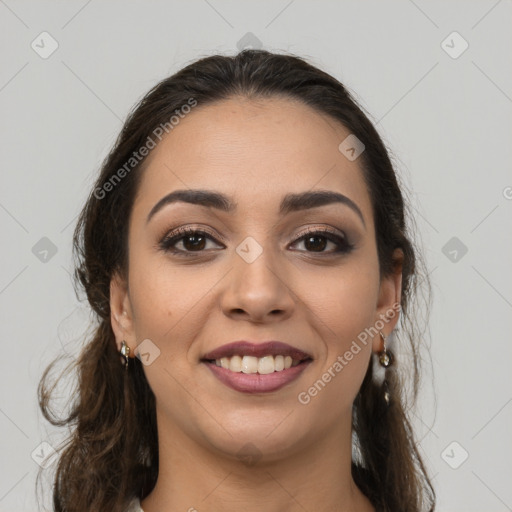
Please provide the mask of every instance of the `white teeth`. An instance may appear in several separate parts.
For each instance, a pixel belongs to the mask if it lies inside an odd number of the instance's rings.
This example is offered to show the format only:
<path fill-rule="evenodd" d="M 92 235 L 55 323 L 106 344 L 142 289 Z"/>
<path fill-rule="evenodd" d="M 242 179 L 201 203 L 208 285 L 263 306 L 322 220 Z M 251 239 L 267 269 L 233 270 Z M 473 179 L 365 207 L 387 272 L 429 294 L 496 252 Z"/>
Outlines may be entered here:
<path fill-rule="evenodd" d="M 241 368 L 242 358 L 239 356 L 235 355 L 235 356 L 225 359 L 229 359 L 229 370 L 233 371 L 234 372 L 241 372 Z"/>
<path fill-rule="evenodd" d="M 286 356 L 280 355 L 274 356 L 270 355 L 259 358 L 247 355 L 243 356 L 235 355 L 231 357 L 225 357 L 215 360 L 216 365 L 234 372 L 242 372 L 248 374 L 252 374 L 256 373 L 263 374 L 269 374 L 275 371 L 281 371 L 298 365 L 301 361 L 297 360 L 293 360 L 291 356 Z"/>
<path fill-rule="evenodd" d="M 251 356 L 243 356 L 241 366 L 241 371 L 244 373 L 257 373 L 258 369 L 258 358 Z"/>
<path fill-rule="evenodd" d="M 257 371 L 260 374 L 269 374 L 274 372 L 275 368 L 274 357 L 272 356 L 266 356 L 259 359 L 258 358 Z"/>

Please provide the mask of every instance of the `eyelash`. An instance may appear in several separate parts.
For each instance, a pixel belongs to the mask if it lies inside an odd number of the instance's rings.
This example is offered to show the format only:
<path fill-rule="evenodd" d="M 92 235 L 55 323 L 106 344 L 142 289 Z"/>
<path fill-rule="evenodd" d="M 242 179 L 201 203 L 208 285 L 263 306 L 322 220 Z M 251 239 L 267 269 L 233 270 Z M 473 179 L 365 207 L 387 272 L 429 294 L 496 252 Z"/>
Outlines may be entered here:
<path fill-rule="evenodd" d="M 190 235 L 196 235 L 205 236 L 218 243 L 214 235 L 206 230 L 188 227 L 184 227 L 176 230 L 167 235 L 160 241 L 159 246 L 162 251 L 174 254 L 179 257 L 194 257 L 205 250 L 195 251 L 188 251 L 178 250 L 171 247 L 183 239 Z M 349 253 L 355 246 L 332 230 L 326 229 L 309 228 L 296 239 L 293 245 L 306 239 L 312 236 L 318 236 L 324 238 L 336 244 L 337 248 L 336 250 L 329 252 L 322 251 L 318 252 L 312 251 L 298 251 L 314 254 L 324 255 L 345 254 Z"/>

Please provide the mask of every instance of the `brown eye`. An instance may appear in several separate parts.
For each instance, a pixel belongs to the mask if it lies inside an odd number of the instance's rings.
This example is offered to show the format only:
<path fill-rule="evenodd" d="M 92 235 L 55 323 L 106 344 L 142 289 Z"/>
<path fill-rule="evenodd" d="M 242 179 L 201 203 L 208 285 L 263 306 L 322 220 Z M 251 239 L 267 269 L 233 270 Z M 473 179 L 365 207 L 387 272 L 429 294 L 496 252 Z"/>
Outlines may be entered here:
<path fill-rule="evenodd" d="M 295 245 L 300 242 L 303 242 L 306 248 L 306 252 L 310 252 L 322 254 L 347 253 L 353 249 L 353 245 L 349 244 L 345 237 L 328 230 L 313 230 L 300 237 L 293 245 Z M 335 250 L 325 251 L 325 248 L 328 246 L 329 242 L 334 245 Z"/>
<path fill-rule="evenodd" d="M 199 233 L 195 233 L 197 234 L 192 234 L 182 237 L 184 247 L 188 250 L 194 251 L 204 249 L 206 242 L 206 237 Z"/>
<path fill-rule="evenodd" d="M 313 251 L 318 252 L 322 252 L 326 247 L 328 242 L 326 238 L 327 237 L 315 235 L 309 235 L 304 238 L 305 247 Z"/>
<path fill-rule="evenodd" d="M 171 233 L 162 240 L 159 245 L 163 251 L 173 253 L 177 255 L 187 255 L 187 253 L 199 253 L 204 251 L 209 240 L 216 242 L 215 238 L 207 232 L 191 228 L 182 228 Z M 183 248 L 175 248 L 181 243 Z"/>

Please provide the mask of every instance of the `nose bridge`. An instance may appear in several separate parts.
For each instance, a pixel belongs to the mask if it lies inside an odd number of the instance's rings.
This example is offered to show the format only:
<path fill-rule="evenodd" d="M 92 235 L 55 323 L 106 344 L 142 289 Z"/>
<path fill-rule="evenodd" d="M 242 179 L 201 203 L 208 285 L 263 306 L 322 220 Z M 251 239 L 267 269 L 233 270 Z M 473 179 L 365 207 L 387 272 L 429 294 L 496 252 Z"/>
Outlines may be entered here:
<path fill-rule="evenodd" d="M 234 264 L 238 279 L 238 284 L 254 288 L 250 291 L 254 294 L 262 293 L 266 289 L 275 289 L 279 287 L 276 264 L 276 259 L 274 255 L 275 248 L 271 247 L 271 238 L 266 236 L 259 236 L 258 240 L 252 236 L 247 236 L 235 249 L 236 254 Z M 258 293 L 258 288 L 262 289 Z"/>
<path fill-rule="evenodd" d="M 237 246 L 233 255 L 233 270 L 231 274 L 231 284 L 225 294 L 223 304 L 226 313 L 243 311 L 251 317 L 260 319 L 275 311 L 281 311 L 283 315 L 289 314 L 293 306 L 293 299 L 290 290 L 285 281 L 285 274 L 279 263 L 280 259 L 276 253 L 279 249 L 272 246 L 272 239 L 263 234 L 253 236 L 248 236 Z"/>

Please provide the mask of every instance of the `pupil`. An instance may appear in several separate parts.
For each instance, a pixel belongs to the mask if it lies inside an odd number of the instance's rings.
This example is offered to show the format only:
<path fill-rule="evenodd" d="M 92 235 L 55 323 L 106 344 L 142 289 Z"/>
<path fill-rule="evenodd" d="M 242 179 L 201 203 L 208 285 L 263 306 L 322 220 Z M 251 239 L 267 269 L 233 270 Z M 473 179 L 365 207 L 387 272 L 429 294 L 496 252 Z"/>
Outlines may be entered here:
<path fill-rule="evenodd" d="M 324 249 L 326 245 L 326 240 L 324 237 L 318 236 L 309 236 L 305 241 L 306 248 L 308 248 L 308 245 L 311 241 L 320 239 L 324 241 L 319 243 L 321 244 L 315 244 L 314 242 L 312 243 L 313 249 L 319 249 L 320 251 Z"/>
<path fill-rule="evenodd" d="M 184 240 L 184 245 L 187 249 L 188 250 L 192 248 L 199 249 L 205 248 L 204 247 L 205 237 L 201 235 L 188 235 Z M 194 240 L 196 241 L 191 243 L 193 244 L 189 244 L 190 240 Z"/>

